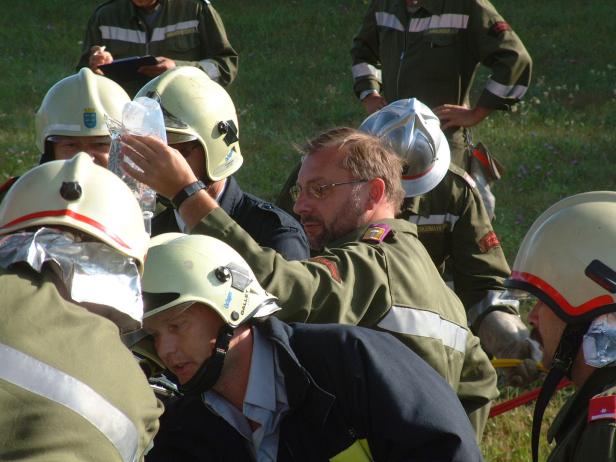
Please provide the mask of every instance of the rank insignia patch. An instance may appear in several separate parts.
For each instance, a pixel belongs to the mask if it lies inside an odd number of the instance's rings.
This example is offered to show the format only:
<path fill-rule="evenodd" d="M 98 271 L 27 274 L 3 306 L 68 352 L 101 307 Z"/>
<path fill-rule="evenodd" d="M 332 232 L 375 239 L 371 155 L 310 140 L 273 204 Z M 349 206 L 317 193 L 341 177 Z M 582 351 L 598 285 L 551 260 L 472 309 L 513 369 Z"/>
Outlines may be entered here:
<path fill-rule="evenodd" d="M 84 108 L 83 119 L 84 126 L 88 128 L 95 128 L 97 124 L 97 116 L 95 110 L 92 108 Z"/>
<path fill-rule="evenodd" d="M 481 253 L 485 253 L 494 248 L 500 246 L 500 242 L 495 232 L 494 231 L 490 231 L 482 237 L 478 243 Z"/>
<path fill-rule="evenodd" d="M 322 264 L 322 265 L 326 266 L 332 277 L 336 282 L 341 282 L 340 274 L 336 263 L 324 257 L 314 257 L 309 259 L 309 261 Z"/>
<path fill-rule="evenodd" d="M 366 230 L 361 238 L 362 241 L 366 242 L 379 243 L 383 241 L 391 231 L 391 227 L 386 224 L 371 224 Z"/>
<path fill-rule="evenodd" d="M 494 37 L 498 37 L 502 32 L 511 30 L 511 28 L 507 22 L 503 21 L 499 21 L 495 23 L 490 27 L 488 34 Z"/>
<path fill-rule="evenodd" d="M 608 396 L 597 396 L 592 398 L 589 403 L 587 422 L 590 422 L 601 419 L 605 419 L 616 420 L 616 395 L 610 395 Z"/>

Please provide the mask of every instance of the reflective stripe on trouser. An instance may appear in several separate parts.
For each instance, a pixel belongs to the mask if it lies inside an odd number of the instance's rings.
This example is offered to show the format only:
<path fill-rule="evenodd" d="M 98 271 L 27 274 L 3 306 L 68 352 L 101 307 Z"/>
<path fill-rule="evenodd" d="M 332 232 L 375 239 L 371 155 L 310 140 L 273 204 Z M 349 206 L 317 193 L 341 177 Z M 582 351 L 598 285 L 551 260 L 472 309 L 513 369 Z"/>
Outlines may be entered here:
<path fill-rule="evenodd" d="M 115 447 L 124 461 L 129 462 L 137 460 L 138 441 L 138 432 L 136 427 L 130 419 L 90 387 L 71 376 L 22 352 L 0 343 L 0 379 L 15 385 L 28 391 L 55 402 L 70 409 L 87 420 L 103 434 Z"/>
<path fill-rule="evenodd" d="M 431 338 L 438 340 L 446 346 L 464 354 L 466 350 L 466 343 L 468 335 L 468 331 L 464 328 L 450 321 L 441 318 L 438 314 L 431 312 L 417 309 L 393 306 L 385 316 L 378 324 L 378 327 L 388 331 L 393 332 Z"/>

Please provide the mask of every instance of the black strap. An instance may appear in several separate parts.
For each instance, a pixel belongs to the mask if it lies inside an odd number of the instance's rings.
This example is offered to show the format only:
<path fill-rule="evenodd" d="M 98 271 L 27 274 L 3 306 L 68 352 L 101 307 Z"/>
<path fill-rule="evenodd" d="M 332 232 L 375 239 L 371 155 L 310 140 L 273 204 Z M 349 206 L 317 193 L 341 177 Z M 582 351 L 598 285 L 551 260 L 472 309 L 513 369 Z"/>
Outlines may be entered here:
<path fill-rule="evenodd" d="M 233 336 L 233 330 L 230 326 L 225 324 L 221 328 L 218 333 L 212 356 L 205 361 L 191 379 L 183 385 L 179 387 L 181 393 L 187 395 L 198 395 L 205 391 L 210 389 L 218 380 L 220 376 L 229 345 L 230 341 Z"/>
<path fill-rule="evenodd" d="M 531 444 L 533 462 L 538 462 L 539 439 L 544 412 L 560 381 L 566 375 L 571 376 L 571 370 L 582 342 L 583 337 L 587 331 L 590 323 L 567 325 L 563 333 L 549 371 L 543 384 L 534 409 L 533 418 Z"/>

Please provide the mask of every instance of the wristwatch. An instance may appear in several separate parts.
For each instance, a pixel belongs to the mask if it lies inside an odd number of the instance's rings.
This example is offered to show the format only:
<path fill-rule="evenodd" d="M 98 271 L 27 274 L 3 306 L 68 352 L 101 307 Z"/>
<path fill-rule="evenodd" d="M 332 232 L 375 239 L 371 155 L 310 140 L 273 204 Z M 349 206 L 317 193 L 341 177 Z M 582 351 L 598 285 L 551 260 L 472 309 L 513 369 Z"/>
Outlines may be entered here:
<path fill-rule="evenodd" d="M 179 209 L 182 203 L 187 199 L 195 194 L 199 191 L 203 189 L 207 189 L 208 187 L 205 183 L 199 180 L 188 185 L 178 192 L 172 199 L 172 203 L 175 209 Z"/>

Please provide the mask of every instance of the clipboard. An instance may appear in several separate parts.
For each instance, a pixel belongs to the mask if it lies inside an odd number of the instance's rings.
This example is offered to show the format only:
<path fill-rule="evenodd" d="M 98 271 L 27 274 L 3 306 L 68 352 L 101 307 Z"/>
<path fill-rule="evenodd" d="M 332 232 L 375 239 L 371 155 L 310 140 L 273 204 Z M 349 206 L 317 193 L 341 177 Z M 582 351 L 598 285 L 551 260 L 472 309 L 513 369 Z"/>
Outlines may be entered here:
<path fill-rule="evenodd" d="M 113 62 L 99 66 L 99 69 L 103 71 L 104 75 L 121 84 L 138 80 L 149 80 L 149 77 L 136 71 L 142 66 L 158 64 L 155 57 L 151 55 L 147 55 L 145 56 L 139 56 L 116 59 Z"/>

